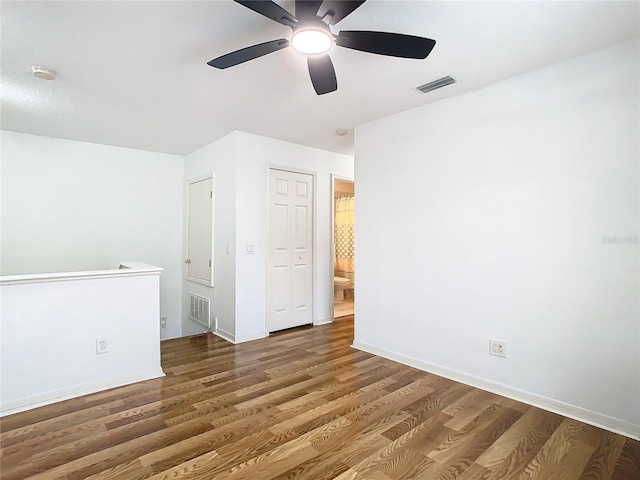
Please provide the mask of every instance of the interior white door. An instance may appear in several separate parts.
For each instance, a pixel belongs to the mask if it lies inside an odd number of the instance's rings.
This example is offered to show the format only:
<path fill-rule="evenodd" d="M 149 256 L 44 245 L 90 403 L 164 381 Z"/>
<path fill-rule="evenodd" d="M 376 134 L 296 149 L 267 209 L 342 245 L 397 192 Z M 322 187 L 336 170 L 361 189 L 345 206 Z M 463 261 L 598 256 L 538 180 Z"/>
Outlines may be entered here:
<path fill-rule="evenodd" d="M 187 257 L 187 269 L 186 278 L 192 281 L 212 286 L 212 249 L 213 227 L 213 177 L 203 179 L 188 184 Z"/>
<path fill-rule="evenodd" d="M 269 169 L 269 212 L 266 305 L 267 313 L 266 325 L 269 332 L 313 323 L 313 195 L 314 179 L 312 175 L 273 169 Z"/>

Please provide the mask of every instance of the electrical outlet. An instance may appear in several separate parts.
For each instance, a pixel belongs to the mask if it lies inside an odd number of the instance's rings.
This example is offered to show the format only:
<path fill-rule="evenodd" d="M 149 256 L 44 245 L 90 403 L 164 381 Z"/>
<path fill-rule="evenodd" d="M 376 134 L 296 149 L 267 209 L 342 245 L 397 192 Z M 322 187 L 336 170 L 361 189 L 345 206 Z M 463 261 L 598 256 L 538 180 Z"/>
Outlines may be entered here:
<path fill-rule="evenodd" d="M 489 351 L 490 355 L 506 358 L 506 344 L 505 342 L 493 339 L 490 339 L 490 347 Z"/>
<path fill-rule="evenodd" d="M 106 338 L 98 338 L 100 339 L 96 339 L 96 354 L 100 354 L 107 353 L 108 351 L 108 343 Z"/>
<path fill-rule="evenodd" d="M 161 328 L 166 328 L 167 321 L 167 317 L 165 316 L 164 316 L 160 318 L 160 324 Z"/>

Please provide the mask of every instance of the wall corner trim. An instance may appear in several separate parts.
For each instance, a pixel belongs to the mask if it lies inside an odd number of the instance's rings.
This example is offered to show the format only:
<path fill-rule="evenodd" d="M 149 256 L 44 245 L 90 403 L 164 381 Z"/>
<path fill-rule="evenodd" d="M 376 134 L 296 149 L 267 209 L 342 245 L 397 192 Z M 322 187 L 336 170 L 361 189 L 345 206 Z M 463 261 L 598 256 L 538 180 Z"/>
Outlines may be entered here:
<path fill-rule="evenodd" d="M 435 364 L 359 341 L 354 339 L 352 348 L 366 352 L 446 378 L 518 401 L 539 408 L 574 419 L 636 440 L 640 440 L 640 426 L 623 420 L 612 417 L 574 405 L 495 382 L 489 380 Z"/>

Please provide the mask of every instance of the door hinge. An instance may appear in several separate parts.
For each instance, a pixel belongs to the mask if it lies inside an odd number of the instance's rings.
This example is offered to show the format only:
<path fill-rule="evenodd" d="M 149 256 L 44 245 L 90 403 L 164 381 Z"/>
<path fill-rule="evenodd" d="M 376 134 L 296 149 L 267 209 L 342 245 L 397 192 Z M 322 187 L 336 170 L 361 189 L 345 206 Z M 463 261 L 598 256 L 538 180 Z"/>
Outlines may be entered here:
<path fill-rule="evenodd" d="M 214 192 L 210 191 L 210 199 L 214 198 L 213 197 L 213 193 Z"/>
<path fill-rule="evenodd" d="M 191 260 L 189 259 L 187 259 L 183 262 L 186 264 L 190 264 L 191 262 Z"/>
<path fill-rule="evenodd" d="M 209 259 L 209 267 L 213 266 L 212 265 L 212 261 L 213 260 Z"/>

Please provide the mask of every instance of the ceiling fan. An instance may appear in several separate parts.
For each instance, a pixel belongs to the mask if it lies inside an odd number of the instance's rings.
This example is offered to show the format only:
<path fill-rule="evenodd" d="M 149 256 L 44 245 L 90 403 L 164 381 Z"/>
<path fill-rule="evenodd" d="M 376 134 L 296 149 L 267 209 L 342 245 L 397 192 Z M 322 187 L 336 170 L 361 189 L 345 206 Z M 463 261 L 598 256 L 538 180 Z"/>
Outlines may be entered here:
<path fill-rule="evenodd" d="M 409 35 L 372 31 L 341 31 L 335 36 L 330 28 L 350 14 L 366 1 L 332 0 L 295 0 L 295 17 L 271 0 L 233 0 L 238 3 L 268 18 L 291 28 L 292 32 L 291 41 L 283 38 L 254 45 L 226 54 L 209 61 L 208 65 L 220 69 L 225 69 L 274 52 L 290 46 L 307 56 L 307 61 L 312 84 L 318 96 L 337 90 L 337 81 L 334 68 L 328 52 L 334 43 L 339 46 L 376 54 L 405 58 L 423 59 L 427 57 L 435 45 L 435 40 Z"/>

